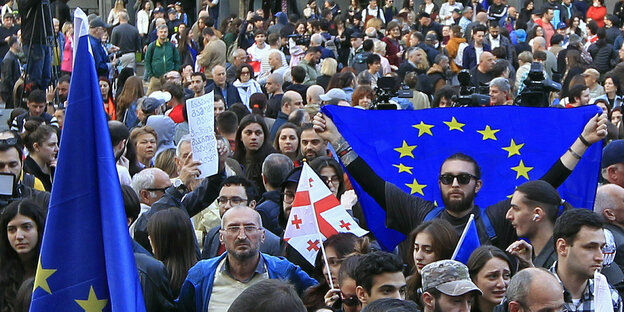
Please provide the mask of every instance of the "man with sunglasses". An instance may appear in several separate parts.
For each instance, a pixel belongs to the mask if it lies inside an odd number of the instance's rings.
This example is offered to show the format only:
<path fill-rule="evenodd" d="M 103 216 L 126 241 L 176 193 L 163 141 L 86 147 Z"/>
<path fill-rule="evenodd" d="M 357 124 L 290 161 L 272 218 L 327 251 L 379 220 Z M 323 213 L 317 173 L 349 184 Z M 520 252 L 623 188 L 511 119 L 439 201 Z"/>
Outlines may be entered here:
<path fill-rule="evenodd" d="M 489 207 L 481 208 L 474 204 L 474 198 L 481 188 L 480 169 L 475 160 L 470 156 L 460 153 L 448 157 L 441 165 L 438 185 L 440 189 L 444 207 L 436 207 L 432 202 L 407 194 L 396 186 L 382 179 L 356 154 L 338 131 L 332 120 L 319 113 L 314 118 L 314 127 L 321 137 L 330 142 L 353 178 L 386 211 L 386 223 L 389 227 L 407 235 L 422 222 L 436 218 L 443 218 L 450 222 L 459 234 L 461 234 L 471 214 L 474 214 L 480 240 L 482 244 L 492 244 L 504 250 L 518 238 L 511 224 L 505 219 L 505 215 L 510 206 L 511 199 L 506 199 Z M 556 188 L 566 179 L 580 160 L 581 156 L 590 145 L 599 141 L 606 136 L 606 115 L 596 116 L 588 121 L 579 137 L 541 179 L 549 183 Z M 407 251 L 409 247 L 406 239 L 399 247 L 405 261 L 410 256 Z"/>
<path fill-rule="evenodd" d="M 226 311 L 239 294 L 248 287 L 266 279 L 280 279 L 285 280 L 293 284 L 299 294 L 309 287 L 318 283 L 297 266 L 284 259 L 265 254 L 260 251 L 266 233 L 262 226 L 261 216 L 253 209 L 242 205 L 227 208 L 223 216 L 219 233 L 219 239 L 225 247 L 226 252 L 219 257 L 200 261 L 190 269 L 188 275 L 181 288 L 178 300 L 178 311 Z M 219 197 L 219 202 L 225 202 L 228 207 L 232 201 L 253 203 L 247 199 L 230 194 Z M 240 196 L 246 196 L 241 192 Z"/>
<path fill-rule="evenodd" d="M 137 225 L 142 224 L 146 217 L 146 213 L 150 211 L 152 205 L 165 195 L 165 190 L 172 184 L 167 173 L 158 168 L 146 168 L 135 174 L 132 178 L 131 186 L 138 195 L 140 202 L 141 210 L 134 224 L 130 226 L 130 230 L 135 240 L 142 246 L 148 250 L 151 250 L 151 246 L 148 239 L 147 229 Z"/>
<path fill-rule="evenodd" d="M 5 187 L 0 188 L 0 192 L 11 195 L 0 195 L 0 213 L 11 201 L 22 199 L 30 199 L 36 202 L 47 210 L 50 198 L 50 193 L 35 189 L 36 177 L 22 172 L 23 166 L 23 144 L 19 136 L 13 131 L 4 131 L 0 133 L 0 174 L 9 174 L 13 181 L 9 189 L 4 182 Z"/>
<path fill-rule="evenodd" d="M 233 207 L 248 207 L 255 210 L 256 202 L 254 199 L 258 196 L 257 188 L 253 182 L 241 176 L 234 175 L 226 178 L 223 182 L 216 203 L 218 206 L 219 214 L 222 220 L 226 212 Z M 220 239 L 220 234 L 222 229 L 221 225 L 211 228 L 204 239 L 204 243 L 202 253 L 202 259 L 207 259 L 222 255 L 226 250 L 226 245 L 224 241 Z M 281 250 L 279 237 L 269 231 L 266 231 L 265 238 L 260 244 L 260 251 L 270 255 L 279 256 Z"/>

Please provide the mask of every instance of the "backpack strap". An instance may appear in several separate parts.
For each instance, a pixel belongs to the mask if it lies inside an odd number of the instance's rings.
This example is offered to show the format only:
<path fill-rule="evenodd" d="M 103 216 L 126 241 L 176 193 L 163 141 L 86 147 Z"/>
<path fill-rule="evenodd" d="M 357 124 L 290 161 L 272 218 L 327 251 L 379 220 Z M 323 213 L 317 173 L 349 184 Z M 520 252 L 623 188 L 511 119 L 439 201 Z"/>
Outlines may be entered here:
<path fill-rule="evenodd" d="M 423 221 L 429 221 L 434 219 L 438 217 L 442 212 L 445 208 L 440 206 L 436 207 L 434 207 L 425 217 Z"/>
<path fill-rule="evenodd" d="M 495 230 L 491 222 L 489 217 L 486 212 L 486 209 L 480 209 L 480 219 L 484 226 L 490 240 L 491 241 L 495 239 L 497 235 Z"/>

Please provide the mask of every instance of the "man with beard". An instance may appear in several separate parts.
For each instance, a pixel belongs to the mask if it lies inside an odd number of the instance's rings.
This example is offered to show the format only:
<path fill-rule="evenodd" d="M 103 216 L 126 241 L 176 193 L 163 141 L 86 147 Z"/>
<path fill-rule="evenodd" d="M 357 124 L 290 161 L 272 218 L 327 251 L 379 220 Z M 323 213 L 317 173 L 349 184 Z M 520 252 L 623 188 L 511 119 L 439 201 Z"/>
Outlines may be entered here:
<path fill-rule="evenodd" d="M 308 85 L 312 85 L 316 83 L 316 78 L 320 75 L 318 70 L 316 69 L 316 65 L 319 61 L 321 56 L 321 50 L 317 47 L 310 47 L 306 52 L 304 59 L 297 65 L 304 69 L 306 73 L 305 79 L 303 84 Z"/>
<path fill-rule="evenodd" d="M 473 200 L 482 187 L 480 169 L 474 158 L 462 153 L 457 153 L 448 157 L 441 165 L 438 182 L 444 205 L 436 207 L 433 202 L 407 194 L 397 186 L 382 179 L 352 149 L 339 132 L 332 121 L 321 114 L 314 116 L 314 128 L 321 138 L 331 143 L 352 177 L 386 212 L 386 223 L 388 227 L 407 235 L 422 222 L 436 218 L 445 219 L 453 225 L 458 234 L 461 234 L 472 213 L 474 215 L 481 244 L 492 244 L 504 250 L 517 239 L 515 231 L 505 216 L 510 204 L 511 199 L 505 199 L 500 202 L 485 208 L 478 207 Z M 605 115 L 592 117 L 585 126 L 580 136 L 541 179 L 549 183 L 556 188 L 569 176 L 588 146 L 607 136 Z M 409 246 L 406 239 L 400 246 L 404 259 L 411 257 L 407 252 Z"/>
<path fill-rule="evenodd" d="M 219 239 L 225 246 L 226 252 L 219 257 L 200 261 L 190 269 L 188 275 L 181 288 L 178 300 L 178 311 L 227 311 L 232 302 L 248 287 L 266 279 L 280 279 L 285 280 L 293 284 L 299 294 L 309 287 L 318 283 L 297 266 L 284 259 L 267 255 L 260 252 L 260 245 L 265 239 L 265 231 L 262 227 L 261 217 L 255 210 L 244 206 L 237 206 L 231 208 L 224 213 L 221 224 Z"/>
<path fill-rule="evenodd" d="M 316 133 L 311 123 L 307 123 L 302 125 L 301 129 L 300 146 L 301 153 L 303 158 L 305 158 L 308 163 L 320 156 L 327 156 L 327 141 L 325 140 Z"/>
<path fill-rule="evenodd" d="M 131 177 L 127 168 L 127 167 L 120 165 L 119 162 L 125 151 L 127 142 L 129 137 L 129 131 L 127 127 L 123 122 L 112 120 L 108 122 L 109 131 L 113 148 L 119 180 L 121 185 L 131 185 Z"/>

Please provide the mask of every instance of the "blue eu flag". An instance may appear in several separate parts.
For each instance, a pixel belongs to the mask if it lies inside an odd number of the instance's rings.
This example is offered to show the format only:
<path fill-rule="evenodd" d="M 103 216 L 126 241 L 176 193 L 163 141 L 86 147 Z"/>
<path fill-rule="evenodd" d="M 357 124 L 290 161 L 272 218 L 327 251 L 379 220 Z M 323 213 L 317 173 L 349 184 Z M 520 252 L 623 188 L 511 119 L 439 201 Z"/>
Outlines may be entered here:
<path fill-rule="evenodd" d="M 515 187 L 527 181 L 541 178 L 578 137 L 587 121 L 600 111 L 595 105 L 571 109 L 516 107 L 509 106 L 465 108 L 441 108 L 411 111 L 369 111 L 337 106 L 324 106 L 323 110 L 333 121 L 354 150 L 381 178 L 394 184 L 408 193 L 442 205 L 438 182 L 440 166 L 448 156 L 460 152 L 473 157 L 480 166 L 483 185 L 475 200 L 475 204 L 484 207 L 497 203 L 513 193 Z M 594 144 L 586 152 L 574 171 L 559 189 L 561 197 L 577 207 L 592 207 L 598 178 L 601 153 L 600 144 Z M 355 183 L 354 184 L 367 224 L 384 249 L 391 250 L 406 237 L 401 234 L 385 227 L 385 211 Z"/>
<path fill-rule="evenodd" d="M 453 255 L 451 258 L 452 260 L 456 260 L 465 264 L 467 263 L 473 251 L 480 247 L 480 242 L 475 221 L 474 219 L 474 215 L 471 215 L 460 238 Z"/>
<path fill-rule="evenodd" d="M 136 268 L 107 124 L 93 58 L 89 49 L 87 16 L 78 8 L 75 12 L 75 30 L 76 34 L 74 66 L 70 87 L 66 117 L 62 134 L 57 167 L 35 280 L 30 311 L 145 311 L 144 302 Z"/>

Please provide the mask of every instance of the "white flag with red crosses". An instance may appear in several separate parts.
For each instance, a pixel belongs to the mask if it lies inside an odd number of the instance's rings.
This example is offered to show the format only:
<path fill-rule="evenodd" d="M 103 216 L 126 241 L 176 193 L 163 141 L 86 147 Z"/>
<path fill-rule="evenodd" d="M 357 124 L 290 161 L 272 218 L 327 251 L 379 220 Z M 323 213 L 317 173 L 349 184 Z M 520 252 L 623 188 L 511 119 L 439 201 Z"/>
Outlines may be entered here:
<path fill-rule="evenodd" d="M 299 252 L 307 261 L 313 265 L 324 240 L 338 233 L 352 233 L 360 238 L 368 232 L 362 229 L 347 212 L 320 177 L 314 172 L 308 164 L 304 164 L 284 235 L 284 240 Z"/>

